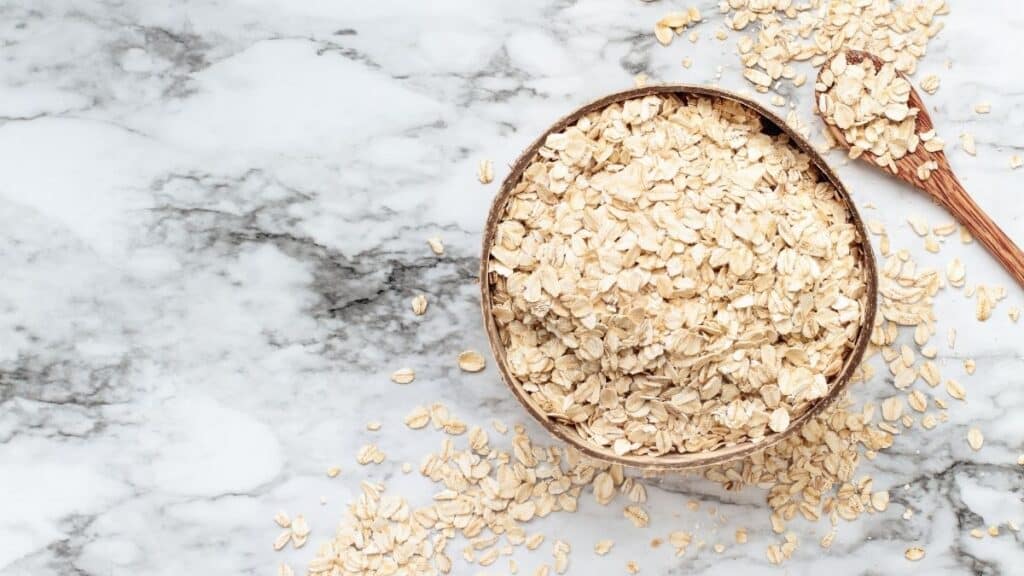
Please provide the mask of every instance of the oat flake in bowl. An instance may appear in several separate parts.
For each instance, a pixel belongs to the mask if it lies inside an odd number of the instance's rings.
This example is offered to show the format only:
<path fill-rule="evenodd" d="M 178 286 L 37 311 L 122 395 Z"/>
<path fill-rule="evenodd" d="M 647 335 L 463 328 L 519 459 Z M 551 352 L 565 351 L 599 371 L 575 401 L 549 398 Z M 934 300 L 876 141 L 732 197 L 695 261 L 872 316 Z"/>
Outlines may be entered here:
<path fill-rule="evenodd" d="M 807 146 L 756 105 L 698 87 L 656 87 L 611 96 L 564 119 L 523 156 L 495 203 L 485 239 L 484 311 L 500 372 L 522 401 L 552 432 L 594 456 L 634 465 L 684 467 L 710 463 L 749 453 L 791 429 L 825 404 L 852 373 L 865 346 L 874 311 L 874 267 L 860 221 L 838 181 L 821 176 L 826 168 Z"/>

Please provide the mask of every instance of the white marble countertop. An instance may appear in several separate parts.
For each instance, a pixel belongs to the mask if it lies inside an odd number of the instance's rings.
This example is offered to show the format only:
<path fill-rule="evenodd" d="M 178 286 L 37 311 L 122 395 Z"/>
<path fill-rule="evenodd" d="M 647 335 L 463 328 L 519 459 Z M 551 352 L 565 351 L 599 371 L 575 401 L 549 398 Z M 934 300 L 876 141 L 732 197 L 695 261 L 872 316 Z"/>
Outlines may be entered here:
<path fill-rule="evenodd" d="M 639 71 L 655 82 L 711 83 L 722 65 L 722 86 L 744 89 L 733 43 L 712 38 L 722 19 L 711 1 L 696 2 L 706 14 L 699 43 L 655 44 L 653 21 L 679 3 L 615 0 L 499 2 L 135 1 L 12 1 L 0 5 L 0 271 L 0 575 L 271 574 L 282 559 L 300 570 L 333 530 L 362 478 L 375 478 L 415 499 L 428 497 L 435 487 L 417 475 L 401 476 L 398 466 L 438 447 L 438 433 L 408 431 L 400 421 L 412 405 L 440 399 L 470 422 L 523 421 L 527 415 L 507 393 L 492 366 L 482 375 L 460 374 L 453 357 L 466 347 L 487 351 L 474 283 L 483 219 L 508 163 L 555 118 L 600 95 L 629 87 Z M 621 574 L 630 558 L 647 574 L 778 573 L 798 574 L 1021 573 L 1024 539 L 1004 528 L 999 538 L 972 539 L 969 529 L 1024 519 L 1024 417 L 1024 324 L 1011 324 L 1006 309 L 1024 304 L 1022 292 L 978 245 L 947 241 L 940 255 L 927 254 L 904 220 L 913 213 L 939 222 L 942 213 L 920 194 L 859 164 L 838 168 L 859 203 L 879 206 L 865 215 L 888 223 L 895 247 L 907 246 L 920 261 L 941 267 L 955 255 L 967 262 L 968 282 L 1006 285 L 1009 295 L 986 324 L 975 322 L 973 302 L 952 289 L 938 295 L 939 341 L 950 326 L 961 334 L 952 352 L 940 341 L 940 366 L 967 386 L 970 402 L 950 409 L 951 420 L 928 433 L 916 428 L 860 471 L 894 494 L 889 511 L 842 525 L 831 551 L 816 546 L 827 524 L 792 523 L 802 545 L 783 568 L 768 567 L 764 548 L 771 535 L 762 491 L 730 493 L 693 481 L 685 495 L 651 488 L 651 527 L 633 529 L 617 505 L 602 508 L 585 496 L 577 514 L 556 514 L 536 525 L 573 543 L 570 574 Z M 1024 16 L 1021 2 L 954 3 L 920 70 L 942 76 L 932 116 L 949 142 L 966 129 L 978 138 L 977 158 L 954 149 L 950 160 L 965 185 L 1018 242 L 1024 245 L 1024 170 L 1010 171 L 1008 157 L 1024 151 L 1024 81 L 1015 57 Z M 274 553 L 274 512 L 305 513 L 312 527 L 311 546 Z M 702 524 L 706 547 L 676 559 L 668 546 L 652 551 L 650 539 Z M 372 439 L 389 455 L 385 465 L 363 468 L 353 462 L 356 449 Z M 713 533 L 705 514 L 685 510 L 689 497 L 717 505 L 730 521 Z M 709 548 L 743 525 L 751 542 L 716 554 Z M 475 181 L 476 162 L 494 159 L 497 181 L 485 187 Z M 416 383 L 399 389 L 387 376 L 404 364 L 417 369 Z M 801 117 L 811 121 L 810 85 L 793 92 Z M 427 315 L 413 317 L 408 300 L 421 291 L 431 298 Z M 972 453 L 964 439 L 970 425 L 984 430 L 985 447 Z M 892 386 L 881 376 L 856 393 L 883 397 Z M 551 556 L 517 551 L 524 574 Z M 437 234 L 448 245 L 445 257 L 435 258 L 423 241 Z M 902 555 L 911 544 L 927 548 L 927 558 L 911 566 Z M 590 549 L 600 537 L 617 541 L 612 553 L 600 559 Z M 991 100 L 992 113 L 981 117 L 971 110 L 978 100 Z M 965 357 L 978 361 L 974 376 L 962 374 Z M 345 469 L 335 480 L 323 473 L 333 463 Z M 480 569 L 457 563 L 455 574 L 476 574 Z M 384 423 L 379 433 L 364 430 L 371 418 Z"/>

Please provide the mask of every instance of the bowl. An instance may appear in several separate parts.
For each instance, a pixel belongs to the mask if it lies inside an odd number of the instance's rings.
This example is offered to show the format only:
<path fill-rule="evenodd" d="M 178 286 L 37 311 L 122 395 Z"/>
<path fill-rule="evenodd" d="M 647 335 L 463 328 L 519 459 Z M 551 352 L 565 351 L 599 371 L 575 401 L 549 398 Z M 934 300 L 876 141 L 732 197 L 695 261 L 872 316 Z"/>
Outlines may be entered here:
<path fill-rule="evenodd" d="M 643 87 L 607 95 L 581 107 L 557 121 L 526 149 L 512 166 L 491 206 L 484 233 L 480 267 L 481 308 L 489 342 L 501 379 L 527 411 L 551 434 L 591 458 L 648 472 L 688 470 L 737 460 L 762 450 L 797 432 L 804 423 L 818 415 L 838 398 L 854 374 L 862 359 L 873 329 L 877 303 L 877 275 L 876 266 L 863 222 L 846 188 L 825 161 L 803 137 L 787 125 L 783 119 L 756 102 L 725 90 L 699 85 L 674 84 Z M 618 455 L 609 447 L 598 446 L 581 437 L 573 427 L 549 418 L 525 390 L 510 369 L 492 312 L 490 253 L 497 227 L 501 220 L 513 190 L 549 134 L 562 131 L 585 115 L 613 104 L 652 95 L 705 96 L 737 103 L 760 117 L 764 131 L 771 134 L 786 133 L 794 145 L 808 156 L 819 173 L 833 185 L 859 235 L 861 264 L 865 275 L 866 295 L 863 304 L 863 318 L 853 346 L 838 373 L 830 379 L 828 395 L 818 399 L 803 413 L 793 419 L 787 429 L 781 432 L 770 432 L 756 442 L 748 441 L 700 453 L 670 453 L 659 455 Z"/>

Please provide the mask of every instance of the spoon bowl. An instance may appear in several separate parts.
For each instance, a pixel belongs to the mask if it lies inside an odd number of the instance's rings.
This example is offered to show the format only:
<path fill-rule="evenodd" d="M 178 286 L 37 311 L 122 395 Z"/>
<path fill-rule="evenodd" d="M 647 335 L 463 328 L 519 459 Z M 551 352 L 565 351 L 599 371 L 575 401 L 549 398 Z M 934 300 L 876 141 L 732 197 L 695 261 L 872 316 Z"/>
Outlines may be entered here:
<path fill-rule="evenodd" d="M 977 204 L 966 191 L 954 174 L 943 150 L 929 151 L 921 144 L 894 162 L 895 169 L 867 150 L 859 155 L 860 159 L 891 174 L 925 192 L 946 209 L 996 258 L 1020 286 L 1024 288 L 1024 253 Z M 917 110 L 915 121 L 915 133 L 920 134 L 933 130 L 934 126 L 926 107 L 918 92 L 910 85 L 907 106 Z M 843 54 L 849 64 L 859 64 L 866 59 L 871 60 L 877 71 L 885 62 L 877 56 L 864 51 L 848 50 L 838 54 Z M 834 124 L 829 124 L 815 97 L 815 109 L 836 141 L 849 150 L 851 146 L 842 130 Z M 836 54 L 822 65 L 818 74 L 818 84 L 825 84 L 822 80 L 822 73 L 829 68 Z M 919 169 L 926 164 L 933 167 L 923 179 L 920 174 Z M 897 72 L 900 77 L 907 79 L 901 73 Z"/>

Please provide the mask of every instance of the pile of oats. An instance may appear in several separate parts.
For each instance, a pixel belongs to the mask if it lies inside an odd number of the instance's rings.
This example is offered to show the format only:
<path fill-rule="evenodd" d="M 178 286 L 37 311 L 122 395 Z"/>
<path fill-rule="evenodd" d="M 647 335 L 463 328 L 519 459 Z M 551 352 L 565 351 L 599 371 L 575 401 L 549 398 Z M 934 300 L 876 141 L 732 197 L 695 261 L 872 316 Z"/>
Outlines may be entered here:
<path fill-rule="evenodd" d="M 350 507 L 334 538 L 320 546 L 308 573 L 341 575 L 358 574 L 446 574 L 452 571 L 453 560 L 446 547 L 451 540 L 461 536 L 468 543 L 459 554 L 467 563 L 489 566 L 511 554 L 514 546 L 525 545 L 530 551 L 539 548 L 546 538 L 540 533 L 528 534 L 524 526 L 532 520 L 560 511 L 575 512 L 581 492 L 598 477 L 607 478 L 613 490 L 617 485 L 632 498 L 647 497 L 641 485 L 638 491 L 631 479 L 626 479 L 622 467 L 591 462 L 570 449 L 534 446 L 522 427 L 517 425 L 510 452 L 491 447 L 487 432 L 476 426 L 468 432 L 465 449 L 457 449 L 452 438 L 445 438 L 438 452 L 426 456 L 420 467 L 421 474 L 441 486 L 430 505 L 414 509 L 404 498 L 384 495 L 384 485 L 363 481 L 362 494 Z M 558 539 L 551 545 L 554 573 L 563 575 L 569 567 L 571 547 Z"/>
<path fill-rule="evenodd" d="M 763 438 L 781 430 L 828 392 L 852 347 L 864 315 L 865 280 L 859 236 L 834 188 L 818 174 L 807 157 L 784 136 L 763 133 L 758 116 L 736 103 L 700 97 L 648 96 L 595 111 L 561 132 L 550 134 L 514 189 L 496 231 L 489 265 L 494 315 L 511 373 L 551 420 L 573 427 L 584 440 L 620 454 L 651 455 L 703 452 Z"/>
<path fill-rule="evenodd" d="M 719 9 L 727 15 L 726 25 L 736 31 L 750 30 L 751 34 L 741 37 L 737 45 L 739 56 L 746 69 L 744 75 L 759 92 L 766 92 L 781 79 L 789 80 L 796 86 L 802 85 L 805 77 L 794 68 L 795 62 L 808 61 L 816 67 L 844 49 L 864 50 L 877 55 L 899 72 L 913 74 L 921 57 L 925 54 L 928 41 L 942 29 L 942 23 L 936 20 L 936 16 L 947 14 L 948 8 L 944 0 L 912 0 L 896 3 L 885 0 L 813 0 L 797 3 L 787 0 L 721 0 Z"/>
<path fill-rule="evenodd" d="M 663 45 L 669 45 L 677 34 L 682 34 L 689 25 L 698 23 L 702 20 L 700 12 L 698 8 L 692 6 L 685 10 L 668 13 L 657 22 L 654 29 L 655 38 Z M 691 43 L 696 37 L 691 32 Z"/>
<path fill-rule="evenodd" d="M 845 52 L 834 57 L 822 71 L 815 85 L 818 109 L 826 123 L 836 127 L 842 132 L 849 147 L 849 158 L 856 158 L 866 152 L 874 156 L 878 164 L 888 167 L 894 173 L 898 172 L 895 161 L 914 152 L 920 144 L 928 151 L 942 150 L 944 144 L 932 131 L 919 135 L 916 131 L 917 108 L 909 106 L 908 101 L 912 88 L 909 82 L 898 74 L 893 64 L 886 63 L 876 70 L 875 64 L 867 58 L 856 64 L 847 62 Z M 917 174 L 926 179 L 934 167 Z"/>

